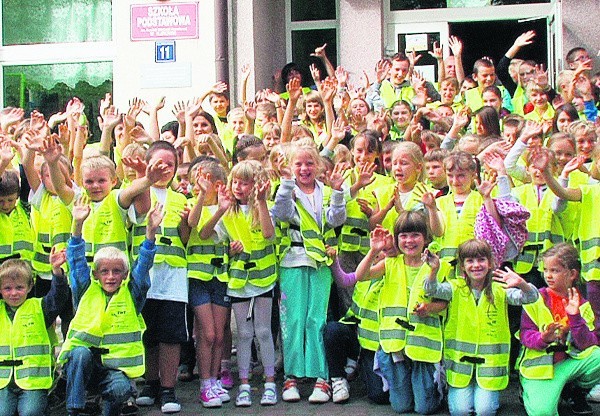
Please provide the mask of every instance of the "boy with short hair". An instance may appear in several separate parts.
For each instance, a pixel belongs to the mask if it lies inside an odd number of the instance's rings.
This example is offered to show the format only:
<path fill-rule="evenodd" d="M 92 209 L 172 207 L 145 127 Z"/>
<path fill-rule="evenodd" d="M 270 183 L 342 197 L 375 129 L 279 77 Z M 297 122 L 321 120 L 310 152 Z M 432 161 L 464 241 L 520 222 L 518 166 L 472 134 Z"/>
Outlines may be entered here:
<path fill-rule="evenodd" d="M 61 266 L 65 261 L 65 251 L 53 250 L 50 256 L 53 277 L 51 287 L 47 295 L 42 298 L 26 298 L 33 287 L 33 272 L 28 262 L 18 259 L 9 259 L 0 265 L 0 290 L 2 297 L 0 301 L 0 415 L 18 415 L 44 416 L 47 403 L 47 394 L 53 383 L 53 367 L 54 361 L 53 348 L 56 338 L 53 325 L 60 310 L 64 307 L 69 295 L 68 283 Z"/>
<path fill-rule="evenodd" d="M 475 61 L 472 76 L 474 81 L 477 82 L 477 87 L 465 91 L 465 104 L 474 112 L 484 106 L 482 94 L 484 88 L 495 85 L 496 81 L 496 74 L 495 67 L 492 61 L 487 58 L 482 58 Z M 503 98 L 502 102 L 502 106 L 512 112 L 512 106 L 510 94 L 506 90 L 505 88 L 500 86 Z"/>
<path fill-rule="evenodd" d="M 31 261 L 33 254 L 33 248 L 34 234 L 28 214 L 25 210 L 19 198 L 21 189 L 18 174 L 12 170 L 6 170 L 0 178 L 0 263 L 11 258 Z"/>
<path fill-rule="evenodd" d="M 434 195 L 436 198 L 448 194 L 449 190 L 446 177 L 443 161 L 450 153 L 444 149 L 433 149 L 424 154 L 425 166 L 425 170 L 427 178 L 427 184 L 431 186 L 435 190 Z"/>
<path fill-rule="evenodd" d="M 59 355 L 59 362 L 63 364 L 67 379 L 67 396 L 66 405 L 69 415 L 78 415 L 85 407 L 87 388 L 95 384 L 99 389 L 104 401 L 103 416 L 118 416 L 124 402 L 135 392 L 131 379 L 144 375 L 145 365 L 144 358 L 145 352 L 141 337 L 145 327 L 141 312 L 150 284 L 149 271 L 153 264 L 156 251 L 155 242 L 156 232 L 163 218 L 162 207 L 159 203 L 148 213 L 148 224 L 146 228 L 146 239 L 139 248 L 139 255 L 130 274 L 128 255 L 115 247 L 105 247 L 97 251 L 94 257 L 93 280 L 85 256 L 86 241 L 82 238 L 83 224 L 92 211 L 85 198 L 80 198 L 73 208 L 74 231 L 67 247 L 67 255 L 76 314 L 69 328 L 67 338 Z"/>

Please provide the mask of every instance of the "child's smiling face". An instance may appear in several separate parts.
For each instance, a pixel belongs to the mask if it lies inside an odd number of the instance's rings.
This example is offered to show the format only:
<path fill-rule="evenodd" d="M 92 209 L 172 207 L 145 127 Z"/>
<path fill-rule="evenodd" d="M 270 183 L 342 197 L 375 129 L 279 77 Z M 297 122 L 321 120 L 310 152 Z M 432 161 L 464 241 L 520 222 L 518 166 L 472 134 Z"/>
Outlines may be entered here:
<path fill-rule="evenodd" d="M 2 298 L 9 307 L 16 308 L 23 304 L 27 298 L 27 296 L 32 287 L 31 283 L 28 279 L 20 277 L 13 278 L 7 277 L 2 280 L 0 287 L 0 291 Z"/>

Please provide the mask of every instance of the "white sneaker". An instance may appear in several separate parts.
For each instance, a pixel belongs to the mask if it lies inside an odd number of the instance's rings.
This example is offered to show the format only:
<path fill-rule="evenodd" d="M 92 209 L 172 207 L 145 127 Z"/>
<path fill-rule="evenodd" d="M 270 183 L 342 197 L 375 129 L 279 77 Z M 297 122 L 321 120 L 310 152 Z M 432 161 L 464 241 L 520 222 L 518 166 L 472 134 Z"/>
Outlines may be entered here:
<path fill-rule="evenodd" d="M 318 378 L 316 382 L 312 393 L 309 398 L 309 403 L 318 404 L 326 403 L 330 400 L 331 396 L 331 388 L 328 383 L 328 382 L 321 378 Z"/>
<path fill-rule="evenodd" d="M 225 389 L 222 384 L 220 380 L 216 380 L 215 384 L 212 387 L 212 389 L 219 398 L 220 399 L 222 403 L 226 403 L 230 401 L 231 399 L 228 390 Z"/>
<path fill-rule="evenodd" d="M 344 378 L 338 377 L 340 378 L 332 378 L 332 389 L 333 393 L 332 397 L 333 397 L 332 401 L 335 403 L 342 403 L 346 402 L 349 398 L 349 386 L 347 380 Z"/>
<path fill-rule="evenodd" d="M 594 386 L 590 391 L 587 396 L 587 400 L 592 402 L 599 403 L 600 403 L 600 383 Z"/>
<path fill-rule="evenodd" d="M 277 397 L 276 386 L 274 382 L 266 382 L 264 385 L 264 391 L 261 399 L 260 404 L 264 406 L 271 406 L 277 404 Z"/>
<path fill-rule="evenodd" d="M 249 384 L 241 384 L 239 387 L 238 395 L 237 395 L 235 403 L 236 407 L 250 407 L 252 403 L 251 398 L 251 388 Z"/>
<path fill-rule="evenodd" d="M 296 379 L 289 378 L 285 380 L 282 395 L 282 400 L 288 402 L 297 402 L 300 400 L 300 396 L 298 388 Z"/>

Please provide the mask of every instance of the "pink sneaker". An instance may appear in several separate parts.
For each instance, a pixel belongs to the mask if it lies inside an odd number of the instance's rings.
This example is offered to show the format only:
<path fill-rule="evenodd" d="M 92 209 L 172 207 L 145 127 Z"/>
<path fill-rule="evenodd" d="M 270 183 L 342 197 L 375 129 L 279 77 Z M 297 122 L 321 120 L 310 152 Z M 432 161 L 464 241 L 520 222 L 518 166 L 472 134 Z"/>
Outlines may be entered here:
<path fill-rule="evenodd" d="M 210 388 L 205 388 L 201 390 L 200 401 L 203 407 L 207 408 L 222 407 L 222 402 L 217 394 L 213 389 L 209 387 Z"/>
<path fill-rule="evenodd" d="M 221 372 L 220 373 L 220 379 L 222 386 L 226 389 L 230 389 L 233 387 L 234 383 L 233 376 L 231 370 L 228 368 L 222 368 Z"/>

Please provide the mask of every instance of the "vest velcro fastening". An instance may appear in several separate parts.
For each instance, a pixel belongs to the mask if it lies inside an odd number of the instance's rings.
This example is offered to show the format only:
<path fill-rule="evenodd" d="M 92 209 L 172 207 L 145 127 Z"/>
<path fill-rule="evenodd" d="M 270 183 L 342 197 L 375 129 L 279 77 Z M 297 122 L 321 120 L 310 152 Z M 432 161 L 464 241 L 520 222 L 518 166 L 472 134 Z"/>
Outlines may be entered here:
<path fill-rule="evenodd" d="M 410 331 L 414 331 L 415 330 L 415 326 L 406 321 L 399 318 L 396 318 L 395 322 L 406 330 Z"/>
<path fill-rule="evenodd" d="M 11 367 L 23 365 L 23 360 L 2 360 L 4 361 L 0 361 L 0 367 Z"/>

